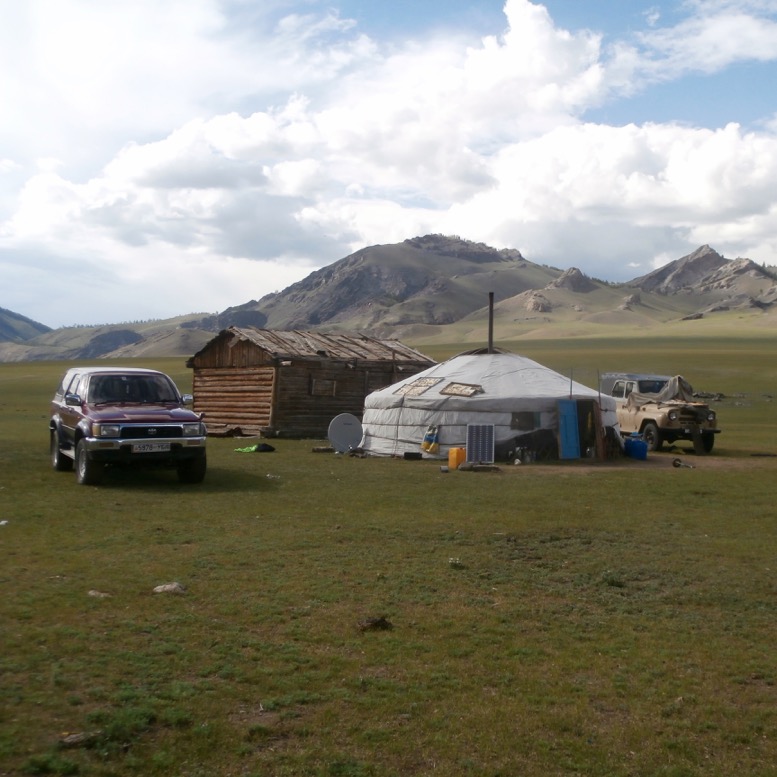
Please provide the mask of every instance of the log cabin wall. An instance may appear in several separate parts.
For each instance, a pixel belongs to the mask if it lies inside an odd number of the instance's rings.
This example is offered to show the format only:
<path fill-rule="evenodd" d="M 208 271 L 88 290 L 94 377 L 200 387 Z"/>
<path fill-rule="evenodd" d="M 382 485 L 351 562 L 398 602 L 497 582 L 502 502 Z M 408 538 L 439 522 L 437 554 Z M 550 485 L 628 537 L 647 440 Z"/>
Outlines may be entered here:
<path fill-rule="evenodd" d="M 262 367 L 238 368 L 231 367 L 195 369 L 193 381 L 194 411 L 204 413 L 204 420 L 211 433 L 257 434 L 273 425 L 273 398 L 276 372 L 273 366 Z"/>
<path fill-rule="evenodd" d="M 295 362 L 291 365 L 280 367 L 276 373 L 277 389 L 271 429 L 266 433 L 294 437 L 314 437 L 325 438 L 330 423 L 334 417 L 342 413 L 349 413 L 361 419 L 366 394 L 399 380 L 399 374 L 390 363 L 357 364 L 329 361 L 314 362 Z"/>
<path fill-rule="evenodd" d="M 433 361 L 399 343 L 307 332 L 276 332 L 268 330 L 252 330 L 233 327 L 223 331 L 186 363 L 193 368 L 194 410 L 202 413 L 210 434 L 220 434 L 325 438 L 331 419 L 342 413 L 350 413 L 360 418 L 367 394 L 428 367 Z"/>

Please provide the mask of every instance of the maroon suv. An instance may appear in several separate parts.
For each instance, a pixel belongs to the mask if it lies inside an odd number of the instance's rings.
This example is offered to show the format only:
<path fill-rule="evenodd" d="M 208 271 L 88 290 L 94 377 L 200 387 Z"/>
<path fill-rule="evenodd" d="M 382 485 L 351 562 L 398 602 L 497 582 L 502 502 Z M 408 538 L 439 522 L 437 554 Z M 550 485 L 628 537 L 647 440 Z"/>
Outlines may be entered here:
<path fill-rule="evenodd" d="M 132 465 L 176 467 L 179 480 L 186 483 L 200 483 L 206 474 L 206 429 L 201 417 L 186 406 L 191 403 L 191 395 L 181 395 L 171 378 L 158 370 L 111 367 L 73 367 L 66 372 L 52 400 L 50 424 L 50 446 L 52 467 L 60 471 L 71 470 L 75 462 L 77 483 L 94 485 L 100 481 L 106 467 Z"/>

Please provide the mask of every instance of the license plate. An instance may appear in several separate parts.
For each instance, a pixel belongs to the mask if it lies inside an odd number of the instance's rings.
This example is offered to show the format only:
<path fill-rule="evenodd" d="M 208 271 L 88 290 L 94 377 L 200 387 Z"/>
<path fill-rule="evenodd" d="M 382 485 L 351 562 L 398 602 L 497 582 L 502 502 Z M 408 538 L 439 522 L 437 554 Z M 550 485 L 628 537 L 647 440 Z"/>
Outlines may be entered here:
<path fill-rule="evenodd" d="M 145 453 L 166 452 L 170 452 L 170 443 L 154 442 L 152 443 L 134 443 L 132 446 L 132 453 Z"/>

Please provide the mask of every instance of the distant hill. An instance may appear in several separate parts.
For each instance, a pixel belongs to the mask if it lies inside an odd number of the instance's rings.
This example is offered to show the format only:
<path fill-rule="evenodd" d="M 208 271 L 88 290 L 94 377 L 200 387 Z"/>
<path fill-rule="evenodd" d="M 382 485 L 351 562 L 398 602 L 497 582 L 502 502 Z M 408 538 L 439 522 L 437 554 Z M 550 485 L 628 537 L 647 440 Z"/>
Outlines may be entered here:
<path fill-rule="evenodd" d="M 135 324 L 66 327 L 57 329 L 44 328 L 45 332 L 24 340 L 0 341 L 0 362 L 43 360 L 66 360 L 108 358 L 133 358 L 141 356 L 177 356 L 188 357 L 197 351 L 214 336 L 214 332 L 188 328 L 184 329 L 181 325 L 193 319 L 201 319 L 201 313 L 176 318 Z"/>
<path fill-rule="evenodd" d="M 51 331 L 51 328 L 18 314 L 6 309 L 0 308 L 0 341 L 23 342 L 44 333 Z"/>
<path fill-rule="evenodd" d="M 53 330 L 9 311 L 0 311 L 0 362 L 39 359 L 117 358 L 192 355 L 227 326 L 362 332 L 379 337 L 394 337 L 415 344 L 483 342 L 487 328 L 489 291 L 495 293 L 494 323 L 499 340 L 527 337 L 568 337 L 597 334 L 673 331 L 704 321 L 696 327 L 774 327 L 777 323 L 777 273 L 748 259 L 727 260 L 707 245 L 631 282 L 616 284 L 590 278 L 574 267 L 565 270 L 532 263 L 515 250 L 501 250 L 455 237 L 429 234 L 397 244 L 370 246 L 319 270 L 282 291 L 232 307 L 214 315 L 192 314 L 162 321 L 97 327 L 76 327 Z"/>

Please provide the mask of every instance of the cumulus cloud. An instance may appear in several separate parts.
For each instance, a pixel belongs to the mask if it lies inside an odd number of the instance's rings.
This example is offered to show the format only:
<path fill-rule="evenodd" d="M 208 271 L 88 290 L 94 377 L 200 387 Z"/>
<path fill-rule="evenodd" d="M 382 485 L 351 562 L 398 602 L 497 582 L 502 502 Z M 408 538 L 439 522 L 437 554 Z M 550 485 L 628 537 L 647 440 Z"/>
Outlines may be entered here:
<path fill-rule="evenodd" d="M 589 110 L 690 73 L 715 73 L 737 63 L 777 59 L 776 7 L 766 0 L 688 2 L 675 26 L 662 26 L 665 16 L 656 5 L 646 16 L 644 30 L 612 41 L 596 30 L 563 30 L 541 3 L 506 0 L 504 30 L 479 39 L 466 32 L 391 43 L 367 38 L 353 21 L 308 3 L 289 13 L 291 3 L 227 4 L 214 0 L 94 5 L 83 0 L 32 0 L 11 9 L 19 35 L 0 26 L 3 101 L 17 108 L 0 128 L 4 159 L 0 162 L 0 257 L 17 296 L 0 304 L 53 325 L 74 322 L 69 295 L 84 286 L 91 289 L 88 320 L 132 319 L 225 308 L 281 289 L 314 269 L 369 244 L 397 242 L 427 232 L 453 233 L 500 247 L 516 247 L 532 260 L 564 267 L 574 265 L 598 277 L 625 281 L 663 257 L 676 258 L 701 244 L 777 264 L 775 197 L 769 186 L 777 171 L 776 120 L 768 115 L 758 129 L 734 123 L 719 127 L 648 123 L 613 126 L 585 120 Z M 46 267 L 69 267 L 69 286 L 46 296 Z"/>

